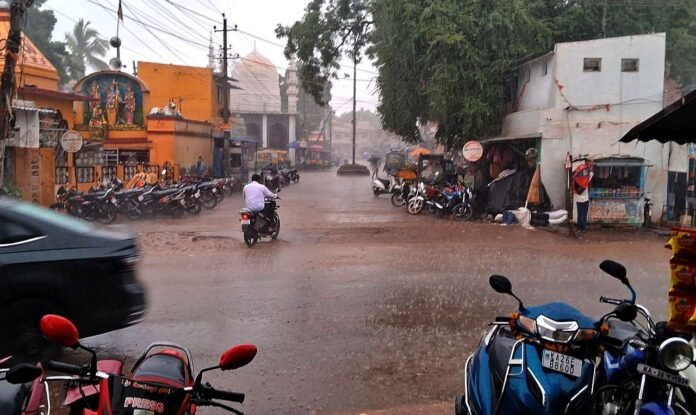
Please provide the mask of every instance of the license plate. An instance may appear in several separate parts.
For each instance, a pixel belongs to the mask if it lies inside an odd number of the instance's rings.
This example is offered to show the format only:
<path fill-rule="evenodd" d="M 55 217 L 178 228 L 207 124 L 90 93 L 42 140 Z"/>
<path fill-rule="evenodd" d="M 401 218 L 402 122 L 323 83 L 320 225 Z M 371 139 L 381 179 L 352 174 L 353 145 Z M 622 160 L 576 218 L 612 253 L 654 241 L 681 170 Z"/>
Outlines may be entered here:
<path fill-rule="evenodd" d="M 676 374 L 668 373 L 668 372 L 651 367 L 644 364 L 638 364 L 637 369 L 639 373 L 659 379 L 666 382 L 678 385 L 685 387 L 688 387 L 690 383 L 689 379 L 684 378 Z"/>
<path fill-rule="evenodd" d="M 560 353 L 547 350 L 543 350 L 542 359 L 542 366 L 549 369 L 572 376 L 581 377 L 583 364 L 582 360 Z"/>
<path fill-rule="evenodd" d="M 240 221 L 242 225 L 250 225 L 250 220 L 248 219 L 241 219 Z"/>

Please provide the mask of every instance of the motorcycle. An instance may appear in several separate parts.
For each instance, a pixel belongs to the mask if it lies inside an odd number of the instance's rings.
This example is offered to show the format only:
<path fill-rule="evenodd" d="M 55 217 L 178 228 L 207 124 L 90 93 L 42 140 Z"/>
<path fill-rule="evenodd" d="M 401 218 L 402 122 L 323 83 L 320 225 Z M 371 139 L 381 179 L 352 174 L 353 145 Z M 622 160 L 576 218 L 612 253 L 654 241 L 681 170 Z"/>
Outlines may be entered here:
<path fill-rule="evenodd" d="M 469 221 L 473 216 L 473 209 L 470 202 L 473 196 L 470 188 L 462 185 L 443 189 L 441 193 L 440 198 L 436 204 L 438 216 L 445 216 L 451 214 L 458 220 Z"/>
<path fill-rule="evenodd" d="M 411 193 L 413 188 L 415 187 L 411 182 L 405 181 L 402 185 L 400 191 L 393 193 L 391 197 L 391 202 L 394 207 L 401 207 L 408 203 L 409 197 Z"/>
<path fill-rule="evenodd" d="M 426 205 L 430 213 L 435 213 L 437 208 L 437 200 L 440 194 L 440 189 L 433 184 L 427 184 L 423 182 L 419 182 L 416 194 L 411 198 L 409 200 L 407 205 L 408 213 L 414 215 L 420 214 Z"/>
<path fill-rule="evenodd" d="M 295 168 L 293 168 L 288 170 L 289 179 L 296 184 L 299 183 L 300 177 L 300 175 L 297 169 Z"/>
<path fill-rule="evenodd" d="M 110 224 L 116 219 L 117 211 L 113 187 L 104 192 L 77 194 L 68 199 L 68 204 L 72 205 L 71 209 L 77 212 L 78 216 L 88 221 L 98 221 L 105 224 Z"/>
<path fill-rule="evenodd" d="M 690 401 L 693 390 L 689 389 L 690 381 L 679 373 L 690 368 L 694 361 L 694 351 L 686 336 L 669 329 L 666 322 L 654 322 L 648 309 L 636 302 L 636 293 L 626 276 L 626 269 L 622 265 L 612 261 L 606 261 L 601 264 L 602 269 L 617 279 L 631 291 L 631 300 L 625 300 L 601 297 L 600 302 L 625 308 L 630 310 L 628 318 L 608 321 L 608 334 L 602 339 L 605 347 L 600 368 L 599 387 L 596 393 L 596 414 L 620 414 L 653 415 L 690 414 L 696 407 L 696 402 Z"/>
<path fill-rule="evenodd" d="M 530 307 L 526 307 L 512 291 L 512 285 L 506 277 L 494 275 L 489 278 L 490 286 L 498 293 L 510 295 L 519 302 L 518 309 L 508 317 L 497 317 L 492 328 L 485 336 L 479 349 L 467 359 L 465 366 L 465 381 L 464 394 L 456 399 L 455 410 L 456 415 L 521 414 L 589 414 L 592 410 L 592 386 L 594 382 L 596 366 L 595 361 L 599 348 L 599 324 L 569 305 L 559 302 Z"/>
<path fill-rule="evenodd" d="M 374 196 L 378 196 L 382 194 L 390 193 L 394 193 L 400 191 L 401 187 L 401 181 L 394 176 L 390 175 L 388 179 L 382 179 L 378 177 L 373 180 L 372 187 Z"/>
<path fill-rule="evenodd" d="M 55 361 L 46 361 L 46 369 L 65 374 L 57 376 L 36 375 L 44 382 L 63 382 L 67 390 L 63 405 L 69 407 L 71 414 L 98 415 L 136 415 L 153 414 L 168 415 L 195 414 L 198 407 L 207 406 L 217 407 L 239 415 L 241 412 L 216 400 L 244 403 L 245 394 L 220 390 L 202 381 L 204 372 L 219 369 L 223 371 L 238 369 L 250 363 L 258 352 L 254 345 L 238 345 L 227 350 L 221 357 L 217 365 L 203 369 L 195 376 L 192 355 L 186 347 L 174 343 L 162 342 L 151 344 L 135 363 L 128 377 L 120 373 L 123 365 L 120 361 L 98 361 L 96 352 L 80 344 L 78 331 L 70 320 L 56 315 L 46 315 L 41 320 L 41 328 L 45 337 L 56 344 L 73 349 L 82 349 L 91 355 L 90 364 L 76 365 Z"/>
<path fill-rule="evenodd" d="M 259 212 L 255 212 L 245 208 L 240 211 L 240 221 L 242 228 L 243 235 L 246 245 L 250 248 L 256 244 L 260 238 L 269 237 L 273 240 L 277 239 L 280 231 L 280 219 L 277 210 L 279 206 L 276 203 L 276 199 L 269 198 L 265 198 L 265 205 L 263 210 Z M 281 189 L 276 189 L 277 193 Z"/>
<path fill-rule="evenodd" d="M 43 374 L 42 364 L 20 363 L 8 368 L 0 368 L 0 411 L 1 414 L 17 415 L 42 415 L 50 413 L 50 400 L 47 399 L 49 392 L 47 384 L 41 382 L 40 378 Z"/>

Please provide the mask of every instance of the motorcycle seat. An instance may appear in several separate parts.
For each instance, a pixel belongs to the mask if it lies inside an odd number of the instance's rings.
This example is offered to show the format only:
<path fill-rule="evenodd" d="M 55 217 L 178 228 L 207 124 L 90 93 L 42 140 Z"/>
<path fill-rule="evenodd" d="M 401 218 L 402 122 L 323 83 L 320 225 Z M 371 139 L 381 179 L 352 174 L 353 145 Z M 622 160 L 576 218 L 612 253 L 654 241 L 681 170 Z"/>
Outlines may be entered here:
<path fill-rule="evenodd" d="M 151 193 L 154 194 L 152 195 L 158 198 L 161 197 L 172 195 L 179 192 L 181 190 L 179 189 L 174 188 L 172 189 L 167 189 Z"/>
<path fill-rule="evenodd" d="M 28 394 L 28 387 L 23 384 L 15 385 L 5 381 L 0 381 L 0 414 L 7 415 L 20 415 L 22 411 L 24 404 Z"/>

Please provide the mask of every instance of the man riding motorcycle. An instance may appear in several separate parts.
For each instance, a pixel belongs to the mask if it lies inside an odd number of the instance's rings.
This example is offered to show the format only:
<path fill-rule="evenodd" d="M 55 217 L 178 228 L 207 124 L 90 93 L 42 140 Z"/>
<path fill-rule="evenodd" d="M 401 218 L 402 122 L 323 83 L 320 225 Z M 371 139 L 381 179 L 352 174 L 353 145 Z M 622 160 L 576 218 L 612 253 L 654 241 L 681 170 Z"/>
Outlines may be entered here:
<path fill-rule="evenodd" d="M 247 209 L 251 210 L 255 214 L 262 212 L 262 216 L 264 230 L 268 226 L 269 222 L 264 219 L 272 216 L 274 212 L 263 212 L 265 207 L 265 197 L 276 199 L 278 197 L 276 193 L 271 192 L 265 185 L 261 184 L 261 176 L 258 174 L 252 174 L 252 181 L 243 188 L 243 193 Z M 266 231 L 271 232 L 274 230 L 272 229 L 266 229 Z"/>

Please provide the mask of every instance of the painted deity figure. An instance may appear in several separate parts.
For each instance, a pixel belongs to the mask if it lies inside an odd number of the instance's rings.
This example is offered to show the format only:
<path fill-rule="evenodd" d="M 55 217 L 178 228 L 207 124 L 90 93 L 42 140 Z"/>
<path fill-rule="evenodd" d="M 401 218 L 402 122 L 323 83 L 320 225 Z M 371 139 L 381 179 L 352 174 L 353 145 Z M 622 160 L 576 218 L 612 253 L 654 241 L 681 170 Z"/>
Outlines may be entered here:
<path fill-rule="evenodd" d="M 102 139 L 104 135 L 104 125 L 105 123 L 103 110 L 102 110 L 101 106 L 97 105 L 92 112 L 91 118 L 89 124 L 91 134 L 94 139 Z"/>
<path fill-rule="evenodd" d="M 92 81 L 89 92 L 90 102 L 89 101 L 90 114 L 93 114 L 96 107 L 99 107 L 101 104 L 101 97 L 100 93 L 99 86 L 96 81 Z"/>
<path fill-rule="evenodd" d="M 110 125 L 116 125 L 118 122 L 118 113 L 119 105 L 122 101 L 118 87 L 118 82 L 114 79 L 111 84 L 108 90 L 106 107 L 107 111 L 107 120 Z"/>
<path fill-rule="evenodd" d="M 134 125 L 134 115 L 136 107 L 136 101 L 134 92 L 131 85 L 128 85 L 125 95 L 125 105 L 126 125 Z"/>

